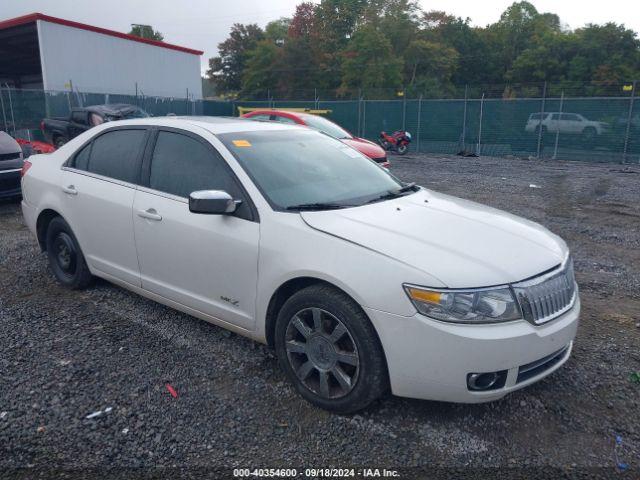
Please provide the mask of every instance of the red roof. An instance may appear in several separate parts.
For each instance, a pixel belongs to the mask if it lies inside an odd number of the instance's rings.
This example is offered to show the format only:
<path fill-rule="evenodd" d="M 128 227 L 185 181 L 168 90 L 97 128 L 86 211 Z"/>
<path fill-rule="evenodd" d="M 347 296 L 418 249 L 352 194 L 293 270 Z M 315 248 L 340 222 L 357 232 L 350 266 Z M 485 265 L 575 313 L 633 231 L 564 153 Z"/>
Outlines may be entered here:
<path fill-rule="evenodd" d="M 18 17 L 0 22 L 0 30 L 31 23 L 39 20 L 94 32 L 115 37 L 179 51 L 196 55 L 201 55 L 205 52 L 176 45 L 154 40 L 144 38 L 111 30 L 46 15 L 39 13 L 34 13 Z"/>

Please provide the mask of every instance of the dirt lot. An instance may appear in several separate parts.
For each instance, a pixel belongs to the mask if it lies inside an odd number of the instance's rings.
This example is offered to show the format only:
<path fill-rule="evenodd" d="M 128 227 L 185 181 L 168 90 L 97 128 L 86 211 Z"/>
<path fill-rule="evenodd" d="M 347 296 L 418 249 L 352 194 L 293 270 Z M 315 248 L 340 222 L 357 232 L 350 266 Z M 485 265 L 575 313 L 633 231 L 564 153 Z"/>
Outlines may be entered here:
<path fill-rule="evenodd" d="M 0 204 L 0 473 L 20 467 L 54 468 L 121 467 L 221 467 L 434 466 L 584 467 L 599 466 L 602 474 L 616 475 L 615 437 L 619 434 L 618 460 L 640 469 L 640 386 L 631 374 L 640 371 L 640 167 L 617 165 L 412 155 L 394 160 L 392 171 L 403 180 L 498 207 L 542 223 L 566 239 L 573 252 L 584 309 L 573 356 L 564 367 L 544 381 L 492 404 L 458 405 L 388 397 L 357 416 L 334 416 L 303 402 L 287 384 L 270 349 L 102 282 L 86 292 L 71 292 L 58 287 L 25 226 L 17 202 Z M 164 386 L 168 382 L 178 390 L 178 398 L 173 398 Z M 109 407 L 113 410 L 89 420 L 85 416 Z"/>

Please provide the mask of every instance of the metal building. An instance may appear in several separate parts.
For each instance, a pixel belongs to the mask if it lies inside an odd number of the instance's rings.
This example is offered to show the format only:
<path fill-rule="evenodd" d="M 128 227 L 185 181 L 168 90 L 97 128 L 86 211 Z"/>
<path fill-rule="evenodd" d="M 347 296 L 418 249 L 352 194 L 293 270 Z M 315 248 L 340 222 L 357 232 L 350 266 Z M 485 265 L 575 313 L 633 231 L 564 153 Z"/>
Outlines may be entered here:
<path fill-rule="evenodd" d="M 0 22 L 0 85 L 14 88 L 107 93 L 112 94 L 139 94 L 170 97 L 200 99 L 202 95 L 200 57 L 204 52 L 196 50 L 45 15 L 40 13 L 35 13 Z"/>

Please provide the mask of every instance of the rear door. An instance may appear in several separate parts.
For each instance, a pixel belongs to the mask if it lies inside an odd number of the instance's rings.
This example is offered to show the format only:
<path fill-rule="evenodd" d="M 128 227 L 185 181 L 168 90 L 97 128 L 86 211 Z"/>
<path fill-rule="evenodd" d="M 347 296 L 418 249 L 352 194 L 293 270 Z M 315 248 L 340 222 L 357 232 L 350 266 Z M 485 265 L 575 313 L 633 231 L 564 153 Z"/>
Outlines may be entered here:
<path fill-rule="evenodd" d="M 574 134 L 580 133 L 582 130 L 583 124 L 581 121 L 579 116 L 575 114 L 562 114 L 561 118 L 563 123 L 564 129 L 563 131 Z"/>
<path fill-rule="evenodd" d="M 559 131 L 560 114 L 558 113 L 554 113 L 552 114 L 551 114 L 547 123 L 547 131 L 553 133 L 555 133 Z"/>
<path fill-rule="evenodd" d="M 155 135 L 153 148 L 145 159 L 143 169 L 145 186 L 138 189 L 133 207 L 136 242 L 143 288 L 173 301 L 245 329 L 254 329 L 259 239 L 259 225 L 256 213 L 249 198 L 230 168 L 211 143 L 198 135 L 178 129 L 160 128 Z M 188 205 L 188 194 L 199 190 L 223 190 L 242 202 L 235 215 L 209 215 L 190 213 Z"/>
<path fill-rule="evenodd" d="M 133 232 L 132 209 L 136 186 L 139 181 L 142 158 L 149 131 L 144 127 L 119 127 L 104 131 L 94 138 L 75 154 L 64 169 L 60 188 L 64 195 L 64 215 L 76 236 L 88 263 L 92 269 L 135 286 L 140 286 L 140 276 Z"/>

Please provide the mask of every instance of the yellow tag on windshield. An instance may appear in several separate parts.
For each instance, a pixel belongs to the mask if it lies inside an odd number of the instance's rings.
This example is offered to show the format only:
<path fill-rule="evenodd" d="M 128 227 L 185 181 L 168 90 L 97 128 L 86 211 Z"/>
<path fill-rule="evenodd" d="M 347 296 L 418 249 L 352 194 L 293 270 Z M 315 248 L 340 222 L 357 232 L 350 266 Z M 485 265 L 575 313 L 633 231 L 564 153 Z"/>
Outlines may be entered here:
<path fill-rule="evenodd" d="M 245 140 L 233 140 L 233 144 L 238 147 L 251 147 L 251 143 L 249 141 Z"/>

